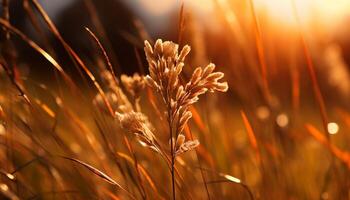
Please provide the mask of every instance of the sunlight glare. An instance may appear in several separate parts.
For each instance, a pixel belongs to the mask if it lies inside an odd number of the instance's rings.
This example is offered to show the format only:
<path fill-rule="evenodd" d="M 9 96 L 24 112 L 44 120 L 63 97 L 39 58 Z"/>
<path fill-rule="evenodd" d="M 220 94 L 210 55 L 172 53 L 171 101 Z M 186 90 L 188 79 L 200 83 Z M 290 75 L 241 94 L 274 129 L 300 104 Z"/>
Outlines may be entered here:
<path fill-rule="evenodd" d="M 349 15 L 350 7 L 350 1 L 344 0 L 336 0 L 338 1 L 330 0 L 254 0 L 254 3 L 258 11 L 266 13 L 269 17 L 282 23 L 295 24 L 296 20 L 293 9 L 293 4 L 294 4 L 299 18 L 302 23 L 309 23 L 314 20 L 318 20 L 320 22 L 328 24 L 333 23 Z"/>
<path fill-rule="evenodd" d="M 333 134 L 333 135 L 338 133 L 339 129 L 339 128 L 338 124 L 334 122 L 329 122 L 331 123 L 328 123 L 327 127 L 329 134 Z"/>

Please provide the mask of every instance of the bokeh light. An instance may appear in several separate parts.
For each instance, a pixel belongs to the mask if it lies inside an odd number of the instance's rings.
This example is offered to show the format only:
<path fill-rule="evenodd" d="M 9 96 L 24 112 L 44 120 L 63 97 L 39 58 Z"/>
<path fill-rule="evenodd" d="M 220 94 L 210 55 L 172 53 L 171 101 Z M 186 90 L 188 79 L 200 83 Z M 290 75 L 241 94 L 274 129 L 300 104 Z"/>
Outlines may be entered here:
<path fill-rule="evenodd" d="M 331 123 L 328 123 L 327 127 L 329 134 L 337 134 L 339 130 L 339 128 L 338 124 L 334 122 L 329 122 Z"/>

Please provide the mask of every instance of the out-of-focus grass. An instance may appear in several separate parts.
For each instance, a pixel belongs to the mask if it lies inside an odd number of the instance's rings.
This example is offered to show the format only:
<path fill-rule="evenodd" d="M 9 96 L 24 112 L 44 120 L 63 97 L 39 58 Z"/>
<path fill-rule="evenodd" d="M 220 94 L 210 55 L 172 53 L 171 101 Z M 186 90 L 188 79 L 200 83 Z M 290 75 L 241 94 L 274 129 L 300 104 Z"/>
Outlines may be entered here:
<path fill-rule="evenodd" d="M 304 29 L 302 24 L 282 29 L 256 10 L 251 0 L 244 3 L 232 3 L 223 0 L 214 2 L 220 26 L 227 27 L 226 33 L 209 33 L 200 31 L 200 24 L 184 4 L 180 12 L 180 20 L 173 23 L 179 28 L 180 46 L 188 42 L 194 49 L 184 69 L 183 81 L 188 81 L 194 65 L 206 65 L 208 60 L 217 63 L 218 69 L 225 72 L 225 77 L 231 89 L 225 94 L 204 96 L 201 102 L 190 108 L 193 116 L 185 132 L 187 138 L 196 138 L 201 142 L 199 147 L 178 157 L 176 161 L 176 192 L 179 199 L 349 199 L 349 146 L 350 114 L 348 102 L 349 98 L 349 70 L 338 44 L 316 34 L 317 30 Z M 133 137 L 125 133 L 114 116 L 118 99 L 113 99 L 107 85 L 101 77 L 103 70 L 111 70 L 99 48 L 91 49 L 95 56 L 84 60 L 67 44 L 36 0 L 24 1 L 38 11 L 33 17 L 45 21 L 45 25 L 38 30 L 49 28 L 50 32 L 62 43 L 76 67 L 62 66 L 56 57 L 54 47 L 41 41 L 35 43 L 11 26 L 5 14 L 0 21 L 5 36 L 1 42 L 0 79 L 0 198 L 9 199 L 172 199 L 171 176 L 167 163 L 162 156 L 143 146 Z M 167 124 L 162 103 L 159 97 L 146 88 L 141 94 L 141 108 L 155 128 L 157 137 L 164 144 L 168 144 Z M 29 44 L 38 57 L 42 57 L 42 67 L 54 69 L 51 83 L 44 83 L 36 76 L 23 76 L 26 67 L 30 68 L 31 63 L 23 62 L 13 41 Z M 97 16 L 93 16 L 94 28 L 103 46 L 109 46 L 103 42 L 108 41 Z M 145 29 L 139 24 L 138 29 L 139 41 L 149 39 Z M 133 59 L 140 59 L 141 74 L 148 70 L 143 55 L 137 55 Z M 82 32 L 87 42 L 95 43 L 88 33 Z M 115 74 L 116 81 L 120 81 L 121 74 Z M 95 95 L 101 95 L 102 99 L 96 102 Z M 113 62 L 112 70 L 119 71 Z M 332 122 L 336 123 L 336 127 L 328 126 Z M 95 13 L 92 2 L 90 11 Z M 2 9 L 8 9 L 4 3 Z M 67 73 L 74 70 L 78 73 Z"/>

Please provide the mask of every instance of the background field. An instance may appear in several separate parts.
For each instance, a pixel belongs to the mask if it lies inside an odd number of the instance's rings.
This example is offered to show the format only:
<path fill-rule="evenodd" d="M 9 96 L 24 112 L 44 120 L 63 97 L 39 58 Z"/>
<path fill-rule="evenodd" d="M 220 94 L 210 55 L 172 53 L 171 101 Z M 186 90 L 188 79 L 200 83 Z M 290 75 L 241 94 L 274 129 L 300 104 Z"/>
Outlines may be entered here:
<path fill-rule="evenodd" d="M 204 68 L 210 63 L 215 63 L 217 71 L 223 72 L 229 87 L 227 92 L 207 93 L 189 108 L 193 115 L 184 130 L 186 140 L 199 140 L 200 146 L 177 157 L 175 163 L 175 179 L 176 199 L 340 199 L 350 199 L 350 134 L 350 67 L 350 41 L 349 37 L 350 3 L 345 0 L 332 1 L 328 0 L 200 0 L 141 0 L 137 1 L 117 0 L 55 0 L 49 1 L 27 0 L 1 0 L 0 83 L 0 199 L 173 199 L 171 172 L 166 158 L 140 142 L 138 137 L 122 128 L 113 111 L 122 112 L 120 91 L 131 102 L 134 110 L 144 113 L 148 118 L 157 141 L 170 159 L 170 141 L 166 110 L 160 94 L 147 86 L 141 90 L 139 104 L 121 78 L 122 74 L 131 76 L 136 72 L 142 77 L 150 73 L 144 50 L 144 40 L 149 41 L 153 45 L 157 39 L 168 40 L 178 44 L 181 50 L 187 43 L 191 48 L 179 80 L 183 83 L 189 81 L 196 67 Z M 116 80 L 120 84 L 115 91 L 110 83 Z M 101 50 L 102 45 L 106 54 Z"/>

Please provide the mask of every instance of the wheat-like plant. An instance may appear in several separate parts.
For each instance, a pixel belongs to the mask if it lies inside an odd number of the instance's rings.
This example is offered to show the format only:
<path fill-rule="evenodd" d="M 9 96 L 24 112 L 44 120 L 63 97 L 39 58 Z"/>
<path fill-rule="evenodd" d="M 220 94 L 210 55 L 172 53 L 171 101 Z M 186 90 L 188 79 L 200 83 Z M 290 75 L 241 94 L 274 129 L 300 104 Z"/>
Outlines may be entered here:
<path fill-rule="evenodd" d="M 189 112 L 189 107 L 193 104 L 198 101 L 200 95 L 205 93 L 208 91 L 212 92 L 217 91 L 226 92 L 228 88 L 227 82 L 219 82 L 220 79 L 223 78 L 224 74 L 220 72 L 213 72 L 215 68 L 215 65 L 211 63 L 203 70 L 199 67 L 195 69 L 190 80 L 185 84 L 181 84 L 180 77 L 184 65 L 184 61 L 190 50 L 189 46 L 185 45 L 179 53 L 179 45 L 169 41 L 162 42 L 162 40 L 158 39 L 153 48 L 148 41 L 145 41 L 145 48 L 144 48 L 149 67 L 150 74 L 145 77 L 146 82 L 153 90 L 161 95 L 163 102 L 167 108 L 166 112 L 169 131 L 171 166 L 173 198 L 174 200 L 176 198 L 175 191 L 175 178 L 174 173 L 175 161 L 175 157 L 185 152 L 193 149 L 200 144 L 197 140 L 185 140 L 185 137 L 182 133 L 187 123 L 192 116 L 191 110 Z"/>
<path fill-rule="evenodd" d="M 213 72 L 216 66 L 212 63 L 203 69 L 199 67 L 195 69 L 188 83 L 182 84 L 180 80 L 180 75 L 185 64 L 184 61 L 191 48 L 187 45 L 179 52 L 179 45 L 169 41 L 162 42 L 159 38 L 153 48 L 148 41 L 145 41 L 145 52 L 150 74 L 145 77 L 136 74 L 131 77 L 124 75 L 121 76 L 121 81 L 127 92 L 133 100 L 131 104 L 125 95 L 118 85 L 111 79 L 111 75 L 105 72 L 104 76 L 108 83 L 110 89 L 116 92 L 117 96 L 123 97 L 119 105 L 119 111 L 116 112 L 116 116 L 120 123 L 121 127 L 129 133 L 135 134 L 142 144 L 160 153 L 166 158 L 169 155 L 164 155 L 152 129 L 153 129 L 145 114 L 142 113 L 138 103 L 140 96 L 140 91 L 144 89 L 145 83 L 152 88 L 154 92 L 159 93 L 166 108 L 166 118 L 168 123 L 170 147 L 170 156 L 172 183 L 173 199 L 175 199 L 175 177 L 174 172 L 176 156 L 193 149 L 199 145 L 199 140 L 186 140 L 185 136 L 183 133 L 184 129 L 192 115 L 191 111 L 189 111 L 189 107 L 198 101 L 199 96 L 207 92 L 212 92 L 217 91 L 226 92 L 228 88 L 227 82 L 218 82 L 225 75 L 221 72 Z"/>
<path fill-rule="evenodd" d="M 130 101 L 119 85 L 119 82 L 113 78 L 112 74 L 107 69 L 100 75 L 110 90 L 117 98 L 118 109 L 115 113 L 121 127 L 128 133 L 135 134 L 141 144 L 154 150 L 159 153 L 168 161 L 169 156 L 171 168 L 173 199 L 175 199 L 175 175 L 174 173 L 176 156 L 188 151 L 192 150 L 199 145 L 199 140 L 186 140 L 185 136 L 183 133 L 184 129 L 192 115 L 189 107 L 198 101 L 199 96 L 207 92 L 212 92 L 217 91 L 226 92 L 228 88 L 227 82 L 219 82 L 225 75 L 221 72 L 214 72 L 215 65 L 211 63 L 203 69 L 199 67 L 195 69 L 189 81 L 183 85 L 180 80 L 180 75 L 185 64 L 184 61 L 190 50 L 189 46 L 185 45 L 179 53 L 179 45 L 169 41 L 162 42 L 159 38 L 153 48 L 147 40 L 144 49 L 149 68 L 149 75 L 143 76 L 135 74 L 133 76 L 121 75 L 121 81 L 131 100 Z M 152 88 L 154 92 L 159 93 L 166 108 L 166 117 L 168 124 L 170 146 L 168 154 L 163 151 L 154 133 L 153 127 L 144 113 L 142 113 L 139 105 L 140 95 L 141 91 L 145 88 L 145 84 Z M 102 104 L 100 95 L 94 99 Z M 107 92 L 107 97 L 114 96 Z"/>

